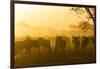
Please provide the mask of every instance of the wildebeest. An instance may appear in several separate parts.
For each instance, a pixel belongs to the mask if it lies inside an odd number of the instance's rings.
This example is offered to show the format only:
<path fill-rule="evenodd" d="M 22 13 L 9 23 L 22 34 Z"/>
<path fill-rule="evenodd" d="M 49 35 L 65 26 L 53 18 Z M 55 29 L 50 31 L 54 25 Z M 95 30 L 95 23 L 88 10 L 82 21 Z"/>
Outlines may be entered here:
<path fill-rule="evenodd" d="M 90 41 L 93 47 L 94 46 L 95 48 L 95 38 L 96 37 L 92 36 L 90 37 Z"/>
<path fill-rule="evenodd" d="M 23 54 L 19 53 L 19 54 L 23 55 L 27 54 L 25 55 L 30 56 L 32 55 L 31 50 L 32 49 L 36 49 L 37 47 L 39 55 L 41 52 L 41 48 L 42 46 L 43 50 L 48 49 L 46 50 L 50 51 L 50 40 L 48 39 L 42 38 L 38 38 L 36 39 L 26 39 L 22 41 L 15 42 L 15 50 L 16 48 L 15 52 L 17 56 L 18 52 L 22 52 L 20 51 L 25 50 L 25 53 Z"/>
<path fill-rule="evenodd" d="M 90 41 L 89 37 L 86 36 L 82 36 L 81 41 L 81 46 L 82 48 L 86 48 Z"/>
<path fill-rule="evenodd" d="M 50 45 L 50 40 L 49 39 L 39 38 L 37 40 L 39 45 L 40 51 L 42 46 L 43 49 L 48 49 L 49 52 L 51 48 Z"/>
<path fill-rule="evenodd" d="M 72 43 L 75 48 L 79 48 L 80 46 L 80 37 L 78 36 L 73 36 L 72 39 Z"/>
<path fill-rule="evenodd" d="M 35 47 L 34 48 L 38 48 L 39 51 L 39 44 L 38 44 L 38 41 L 36 39 L 33 40 L 33 39 L 26 39 L 22 41 L 17 41 L 17 42 L 15 42 L 15 55 L 21 55 L 21 56 L 25 56 L 26 55 L 26 56 L 30 56 L 31 55 L 31 48 Z M 24 52 L 22 53 L 22 51 Z M 24 51 L 23 50 L 24 50 Z"/>
<path fill-rule="evenodd" d="M 66 42 L 63 38 L 62 36 L 57 36 L 56 39 L 55 46 L 56 44 L 55 49 L 56 52 L 62 52 L 60 53 L 64 52 L 63 53 L 65 52 Z"/>

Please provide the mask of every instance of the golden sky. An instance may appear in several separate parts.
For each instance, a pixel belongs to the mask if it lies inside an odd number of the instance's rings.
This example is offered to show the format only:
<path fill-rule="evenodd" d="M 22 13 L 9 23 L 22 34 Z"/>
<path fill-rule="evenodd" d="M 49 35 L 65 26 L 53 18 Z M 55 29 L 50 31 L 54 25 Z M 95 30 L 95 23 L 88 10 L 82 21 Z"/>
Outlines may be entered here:
<path fill-rule="evenodd" d="M 21 4 L 15 4 L 15 35 L 19 33 L 21 34 L 25 33 L 23 34 L 29 34 L 29 29 L 30 29 L 32 30 L 33 29 L 29 27 L 40 27 L 47 28 L 51 28 L 55 30 L 68 30 L 72 29 L 70 27 L 70 25 L 75 25 L 79 23 L 82 19 L 77 16 L 76 16 L 74 12 L 69 9 L 72 7 L 57 6 L 51 6 L 41 5 L 37 5 Z M 20 30 L 23 28 L 25 30 Z M 29 28 L 27 28 L 28 26 Z"/>

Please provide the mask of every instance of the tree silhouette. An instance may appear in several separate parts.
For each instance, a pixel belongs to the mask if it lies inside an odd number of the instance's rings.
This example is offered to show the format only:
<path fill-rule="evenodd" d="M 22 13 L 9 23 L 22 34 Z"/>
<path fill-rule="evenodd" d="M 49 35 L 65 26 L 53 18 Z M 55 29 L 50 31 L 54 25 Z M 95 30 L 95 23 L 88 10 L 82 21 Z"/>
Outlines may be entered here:
<path fill-rule="evenodd" d="M 75 13 L 79 16 L 82 16 L 82 14 L 87 13 L 87 16 L 86 17 L 88 20 L 91 19 L 93 20 L 93 23 L 95 23 L 95 8 L 83 7 L 74 7 L 70 9 L 76 12 Z"/>
<path fill-rule="evenodd" d="M 71 10 L 75 12 L 78 17 L 81 17 L 83 14 L 83 17 L 85 13 L 86 20 L 85 18 L 84 20 L 80 22 L 78 26 L 71 25 L 71 27 L 80 29 L 81 30 L 84 32 L 88 31 L 89 30 L 94 30 L 94 26 L 93 26 L 95 23 L 95 8 L 83 7 L 72 7 Z M 92 19 L 93 23 L 93 25 L 89 23 L 89 20 Z"/>
<path fill-rule="evenodd" d="M 82 22 L 84 21 L 81 22 L 77 25 L 71 25 L 69 26 L 75 29 L 77 29 L 83 32 L 92 31 L 94 30 L 94 26 L 88 22 L 86 21 Z"/>

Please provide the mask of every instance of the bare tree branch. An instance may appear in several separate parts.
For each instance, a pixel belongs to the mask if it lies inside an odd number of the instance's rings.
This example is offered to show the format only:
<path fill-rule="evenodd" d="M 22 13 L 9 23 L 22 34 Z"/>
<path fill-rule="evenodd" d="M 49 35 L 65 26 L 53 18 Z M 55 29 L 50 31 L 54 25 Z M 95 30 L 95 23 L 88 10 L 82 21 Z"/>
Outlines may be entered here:
<path fill-rule="evenodd" d="M 95 22 L 95 20 L 92 14 L 89 9 L 90 8 L 85 8 L 88 13 L 92 19 L 93 21 L 94 24 Z"/>

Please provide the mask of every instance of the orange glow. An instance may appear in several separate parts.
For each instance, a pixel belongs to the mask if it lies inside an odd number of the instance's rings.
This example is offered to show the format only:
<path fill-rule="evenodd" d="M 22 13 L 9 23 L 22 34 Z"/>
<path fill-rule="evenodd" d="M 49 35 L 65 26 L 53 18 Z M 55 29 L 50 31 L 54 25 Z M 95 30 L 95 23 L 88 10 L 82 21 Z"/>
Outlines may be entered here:
<path fill-rule="evenodd" d="M 80 18 L 77 16 L 76 16 L 74 12 L 69 9 L 72 7 L 66 7 L 52 6 L 36 5 L 30 5 L 20 4 L 16 4 L 15 7 L 15 36 L 24 36 L 22 35 L 37 36 L 52 35 L 61 34 L 61 31 L 69 31 L 71 30 L 70 25 L 77 25 L 80 21 L 84 19 L 85 18 Z"/>

